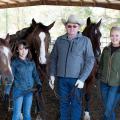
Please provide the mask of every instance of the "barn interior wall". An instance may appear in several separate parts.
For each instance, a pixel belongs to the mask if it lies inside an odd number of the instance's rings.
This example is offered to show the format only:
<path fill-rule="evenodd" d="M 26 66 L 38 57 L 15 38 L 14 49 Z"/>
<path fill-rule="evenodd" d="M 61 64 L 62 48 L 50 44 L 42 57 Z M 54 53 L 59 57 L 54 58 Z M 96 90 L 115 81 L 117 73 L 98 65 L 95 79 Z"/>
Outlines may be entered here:
<path fill-rule="evenodd" d="M 54 26 L 50 31 L 52 39 L 52 45 L 58 36 L 64 34 L 65 30 L 63 25 L 61 21 L 62 18 L 68 18 L 66 17 L 72 13 L 72 14 L 76 14 L 83 22 L 83 26 L 82 26 L 80 31 L 82 31 L 83 30 L 86 23 L 86 19 L 90 16 L 92 21 L 96 21 L 96 22 L 102 19 L 102 23 L 101 28 L 100 27 L 102 34 L 101 43 L 101 49 L 109 43 L 109 32 L 110 28 L 114 25 L 120 25 L 120 10 L 115 10 L 102 8 L 92 7 L 84 7 L 58 6 L 34 6 L 30 7 L 20 7 L 16 8 L 0 9 L 0 21 L 1 19 L 0 26 L 0 37 L 4 37 L 7 33 L 14 34 L 17 32 L 15 31 L 21 30 L 21 29 L 29 26 L 31 22 L 31 21 L 33 17 L 36 21 L 37 22 L 41 22 L 46 25 L 48 25 L 54 21 L 56 21 Z"/>

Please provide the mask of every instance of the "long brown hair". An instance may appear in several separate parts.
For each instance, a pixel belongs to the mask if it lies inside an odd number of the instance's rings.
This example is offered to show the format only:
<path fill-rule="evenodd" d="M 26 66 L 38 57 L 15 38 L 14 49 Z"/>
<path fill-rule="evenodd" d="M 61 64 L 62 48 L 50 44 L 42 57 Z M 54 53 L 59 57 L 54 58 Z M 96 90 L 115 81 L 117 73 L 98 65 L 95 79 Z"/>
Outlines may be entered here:
<path fill-rule="evenodd" d="M 32 59 L 32 55 L 30 51 L 30 46 L 26 40 L 18 40 L 20 41 L 16 42 L 15 48 L 13 54 L 13 58 L 20 56 L 19 55 L 18 48 L 21 44 L 22 45 L 26 48 L 28 48 L 28 53 L 27 58 L 31 60 Z"/>

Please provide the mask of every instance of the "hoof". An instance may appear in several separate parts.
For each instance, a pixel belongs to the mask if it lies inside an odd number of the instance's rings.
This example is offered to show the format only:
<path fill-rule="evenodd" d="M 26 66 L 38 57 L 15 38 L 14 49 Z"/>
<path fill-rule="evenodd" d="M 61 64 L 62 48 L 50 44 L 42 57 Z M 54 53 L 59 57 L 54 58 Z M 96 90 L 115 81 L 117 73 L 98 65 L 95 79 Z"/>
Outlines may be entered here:
<path fill-rule="evenodd" d="M 40 115 L 41 114 L 38 114 L 35 120 L 43 120 Z"/>
<path fill-rule="evenodd" d="M 84 119 L 82 120 L 90 120 L 90 116 L 89 112 L 85 112 L 84 117 Z"/>

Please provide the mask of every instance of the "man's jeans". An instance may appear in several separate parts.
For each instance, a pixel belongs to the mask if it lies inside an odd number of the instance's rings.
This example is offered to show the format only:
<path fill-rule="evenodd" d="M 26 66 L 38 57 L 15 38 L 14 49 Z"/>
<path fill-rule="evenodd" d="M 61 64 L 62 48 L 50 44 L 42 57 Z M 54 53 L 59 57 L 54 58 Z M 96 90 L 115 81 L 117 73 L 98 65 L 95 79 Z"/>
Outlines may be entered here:
<path fill-rule="evenodd" d="M 119 86 L 109 86 L 109 85 L 102 82 L 101 82 L 100 86 L 101 92 L 102 97 L 104 106 L 104 116 L 103 120 L 116 120 L 115 113 L 115 111 L 114 111 L 117 105 L 119 98 L 118 90 Z"/>
<path fill-rule="evenodd" d="M 59 95 L 61 96 L 60 101 L 60 120 L 81 120 L 82 112 L 82 91 L 80 89 L 76 88 L 75 87 L 75 82 L 76 84 L 77 79 L 71 78 L 58 77 L 58 81 Z M 75 89 L 73 92 L 73 89 L 74 87 Z M 71 94 L 72 91 L 73 93 Z M 68 96 L 69 94 L 69 98 Z"/>
<path fill-rule="evenodd" d="M 24 95 L 22 95 L 23 91 L 16 89 L 14 89 L 13 92 L 13 113 L 12 120 L 20 120 L 21 112 L 23 112 L 23 116 L 24 120 L 31 120 L 31 108 L 32 104 L 33 94 L 34 93 L 30 92 Z M 23 110 L 22 108 L 23 106 Z"/>

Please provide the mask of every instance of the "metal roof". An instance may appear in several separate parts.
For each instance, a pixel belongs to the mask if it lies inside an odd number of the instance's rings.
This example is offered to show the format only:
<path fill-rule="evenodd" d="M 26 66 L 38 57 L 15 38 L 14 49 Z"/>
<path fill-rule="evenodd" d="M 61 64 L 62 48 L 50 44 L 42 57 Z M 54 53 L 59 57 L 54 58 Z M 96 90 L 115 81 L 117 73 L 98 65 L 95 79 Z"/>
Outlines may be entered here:
<path fill-rule="evenodd" d="M 43 5 L 51 5 L 66 6 L 86 6 L 99 7 L 108 8 L 120 10 L 120 0 L 0 0 L 0 9 L 2 8 L 6 8 L 19 7 L 28 6 Z"/>

